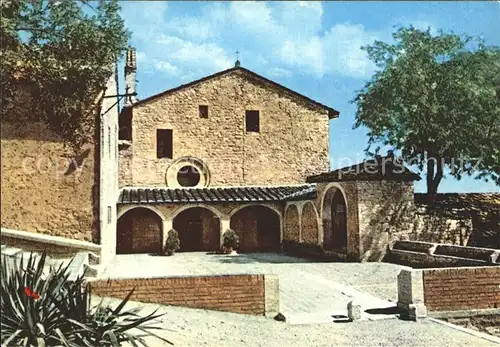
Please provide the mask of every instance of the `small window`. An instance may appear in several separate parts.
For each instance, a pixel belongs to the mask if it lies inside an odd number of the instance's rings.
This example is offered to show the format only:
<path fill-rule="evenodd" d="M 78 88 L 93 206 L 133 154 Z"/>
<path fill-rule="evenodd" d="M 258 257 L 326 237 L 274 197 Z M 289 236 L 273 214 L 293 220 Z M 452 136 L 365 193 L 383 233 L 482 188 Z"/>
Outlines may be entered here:
<path fill-rule="evenodd" d="M 172 159 L 173 157 L 172 129 L 157 129 L 157 157 L 160 158 L 168 158 Z"/>
<path fill-rule="evenodd" d="M 260 131 L 259 112 L 260 111 L 252 110 L 247 110 L 245 114 L 246 133 L 247 132 L 258 132 Z"/>
<path fill-rule="evenodd" d="M 178 183 L 183 187 L 193 187 L 197 185 L 200 181 L 201 177 L 199 172 L 194 166 L 186 165 L 181 168 L 178 172 L 177 177 Z"/>
<path fill-rule="evenodd" d="M 112 210 L 111 206 L 108 206 L 107 209 L 107 216 L 108 224 L 110 224 L 112 220 Z"/>
<path fill-rule="evenodd" d="M 199 105 L 199 117 L 202 118 L 208 118 L 208 106 L 206 105 Z"/>

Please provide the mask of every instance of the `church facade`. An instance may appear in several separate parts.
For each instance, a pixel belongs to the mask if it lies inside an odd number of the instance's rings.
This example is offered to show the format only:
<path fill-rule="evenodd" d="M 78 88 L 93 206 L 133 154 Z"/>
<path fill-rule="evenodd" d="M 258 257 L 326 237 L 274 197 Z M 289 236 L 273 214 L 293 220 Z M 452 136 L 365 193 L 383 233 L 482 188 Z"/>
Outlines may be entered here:
<path fill-rule="evenodd" d="M 367 245 L 366 237 L 373 237 L 372 206 L 365 208 L 364 199 L 375 202 L 373 191 L 381 193 L 379 199 L 388 205 L 387 197 L 411 203 L 413 196 L 413 180 L 417 178 L 406 171 L 387 182 L 377 175 L 344 179 L 326 175 L 329 167 L 329 126 L 334 124 L 339 112 L 244 68 L 237 62 L 235 67 L 141 100 L 129 98 L 120 115 L 119 158 L 119 192 L 116 253 L 150 253 L 162 251 L 169 229 L 175 229 L 179 234 L 182 251 L 214 251 L 220 248 L 224 232 L 232 228 L 240 238 L 240 252 L 263 251 L 280 251 L 289 243 L 303 244 L 327 249 L 352 259 L 372 258 L 370 251 L 374 244 L 384 249 L 390 237 L 379 235 Z M 128 91 L 135 91 L 135 53 L 132 49 L 127 56 L 125 71 Z"/>

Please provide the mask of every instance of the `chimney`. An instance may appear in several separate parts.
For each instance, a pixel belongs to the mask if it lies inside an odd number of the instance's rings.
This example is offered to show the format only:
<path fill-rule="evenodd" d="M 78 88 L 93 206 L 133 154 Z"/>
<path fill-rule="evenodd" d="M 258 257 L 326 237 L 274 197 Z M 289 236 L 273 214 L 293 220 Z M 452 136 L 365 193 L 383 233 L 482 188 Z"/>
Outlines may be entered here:
<path fill-rule="evenodd" d="M 133 47 L 129 47 L 126 54 L 125 71 L 125 84 L 126 90 L 124 91 L 128 94 L 132 94 L 136 92 L 136 49 Z M 129 105 L 135 103 L 137 100 L 136 96 L 125 96 L 125 105 Z"/>

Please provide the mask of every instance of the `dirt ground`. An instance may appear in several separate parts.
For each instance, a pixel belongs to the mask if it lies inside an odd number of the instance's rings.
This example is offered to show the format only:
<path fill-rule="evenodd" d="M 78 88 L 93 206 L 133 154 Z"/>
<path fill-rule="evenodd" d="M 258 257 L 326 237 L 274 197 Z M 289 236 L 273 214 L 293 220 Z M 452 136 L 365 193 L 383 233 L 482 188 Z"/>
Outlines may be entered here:
<path fill-rule="evenodd" d="M 445 319 L 447 322 L 467 328 L 475 330 L 489 334 L 500 338 L 500 315 L 481 315 L 483 316 L 478 316 L 463 318 L 451 318 Z"/>

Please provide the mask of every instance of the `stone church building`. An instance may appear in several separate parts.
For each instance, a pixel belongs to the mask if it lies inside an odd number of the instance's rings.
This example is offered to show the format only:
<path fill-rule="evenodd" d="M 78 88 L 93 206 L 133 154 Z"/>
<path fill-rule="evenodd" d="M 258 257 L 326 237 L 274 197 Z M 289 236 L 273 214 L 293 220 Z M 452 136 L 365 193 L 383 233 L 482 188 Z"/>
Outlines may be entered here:
<path fill-rule="evenodd" d="M 178 231 L 181 243 L 181 251 L 214 251 L 220 248 L 224 232 L 230 228 L 240 237 L 240 252 L 263 251 L 280 251 L 287 242 L 318 246 L 352 259 L 379 259 L 391 237 L 383 227 L 382 215 L 389 215 L 391 210 L 413 202 L 413 180 L 419 177 L 404 169 L 399 173 L 387 173 L 375 164 L 375 172 L 362 174 L 351 170 L 351 175 L 329 173 L 329 127 L 339 115 L 337 111 L 242 67 L 237 61 L 234 67 L 141 100 L 128 99 L 120 114 L 119 151 L 119 189 L 116 253 L 144 253 L 159 252 L 165 243 L 168 232 L 172 228 Z M 135 92 L 136 53 L 131 49 L 125 62 L 127 90 Z"/>
<path fill-rule="evenodd" d="M 404 238 L 418 239 L 412 228 L 414 202 L 413 181 L 420 178 L 391 158 L 379 158 L 334 171 L 329 171 L 329 143 L 329 128 L 339 116 L 338 111 L 278 84 L 243 67 L 237 61 L 234 67 L 140 100 L 135 99 L 136 56 L 133 48 L 127 52 L 125 68 L 125 94 L 120 94 L 117 72 L 111 77 L 103 94 L 95 126 L 95 137 L 82 158 L 72 158 L 59 139 L 41 124 L 22 120 L 31 110 L 14 106 L 9 117 L 2 117 L 2 244 L 27 245 L 35 243 L 71 244 L 100 254 L 102 263 L 108 263 L 117 254 L 162 252 L 169 229 L 178 230 L 182 251 L 215 251 L 220 248 L 224 232 L 232 228 L 240 237 L 240 252 L 265 251 L 280 252 L 290 247 L 308 247 L 331 253 L 343 258 L 360 261 L 377 261 L 383 258 L 387 246 L 392 240 Z M 59 170 L 57 164 L 76 163 L 76 170 Z M 125 96 L 123 107 L 119 110 L 118 103 Z"/>

